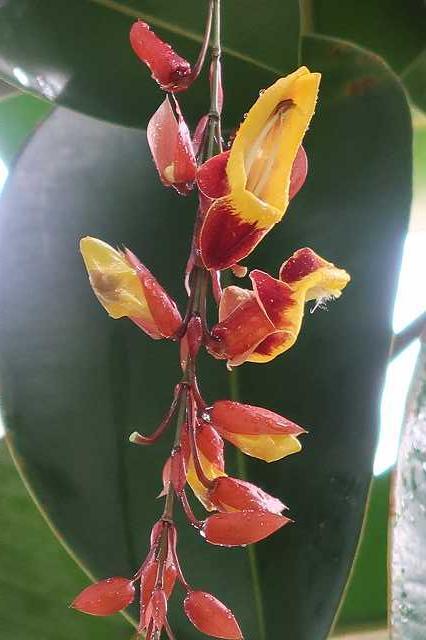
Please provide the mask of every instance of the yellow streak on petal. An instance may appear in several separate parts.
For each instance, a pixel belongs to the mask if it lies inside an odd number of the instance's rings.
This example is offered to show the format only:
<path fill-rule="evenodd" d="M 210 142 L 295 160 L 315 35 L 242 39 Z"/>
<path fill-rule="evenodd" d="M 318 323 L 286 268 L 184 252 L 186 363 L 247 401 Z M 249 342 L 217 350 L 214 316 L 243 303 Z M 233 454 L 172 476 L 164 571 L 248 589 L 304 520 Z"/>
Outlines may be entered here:
<path fill-rule="evenodd" d="M 232 434 L 228 432 L 225 437 L 229 441 L 241 450 L 244 454 L 269 462 L 273 462 L 300 451 L 302 447 L 299 441 L 295 436 L 287 435 L 271 435 L 251 436 L 238 434 Z"/>
<path fill-rule="evenodd" d="M 198 499 L 209 512 L 217 508 L 208 500 L 208 493 L 206 488 L 200 481 L 197 476 L 193 460 L 191 455 L 188 465 L 187 474 L 187 481 L 195 495 Z M 212 463 L 199 451 L 199 456 L 202 468 L 208 479 L 213 480 L 218 477 L 228 475 Z"/>
<path fill-rule="evenodd" d="M 86 268 L 88 272 L 91 285 L 99 301 L 111 317 L 115 319 L 125 316 L 133 316 L 152 322 L 152 317 L 145 298 L 142 285 L 135 270 L 121 253 L 103 241 L 90 237 L 85 237 L 80 242 L 80 248 Z"/>

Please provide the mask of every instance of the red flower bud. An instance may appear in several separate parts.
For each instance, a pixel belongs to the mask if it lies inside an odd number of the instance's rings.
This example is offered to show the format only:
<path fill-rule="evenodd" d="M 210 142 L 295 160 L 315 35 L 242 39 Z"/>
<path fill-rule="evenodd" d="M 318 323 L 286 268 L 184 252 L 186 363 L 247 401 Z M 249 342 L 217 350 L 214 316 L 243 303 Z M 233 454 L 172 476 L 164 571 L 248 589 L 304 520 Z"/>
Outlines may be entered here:
<path fill-rule="evenodd" d="M 158 566 L 158 561 L 153 557 L 144 568 L 141 575 L 141 612 L 145 615 L 146 608 L 150 602 L 153 593 L 155 589 L 155 584 L 157 576 Z M 168 558 L 164 571 L 164 578 L 163 589 L 167 598 L 169 598 L 174 588 L 177 574 L 176 569 L 172 563 L 170 558 Z"/>
<path fill-rule="evenodd" d="M 246 481 L 226 476 L 222 476 L 214 480 L 212 489 L 210 489 L 208 496 L 212 503 L 217 506 L 220 511 L 266 511 L 277 514 L 280 514 L 286 507 L 279 499 L 275 498 L 256 486 Z"/>
<path fill-rule="evenodd" d="M 168 97 L 164 101 L 149 121 L 147 129 L 147 138 L 154 161 L 162 183 L 167 187 L 173 186 L 181 195 L 187 195 L 193 187 L 196 174 L 196 161 L 189 130 L 184 120 L 178 104 L 174 101 L 175 113 Z"/>
<path fill-rule="evenodd" d="M 134 598 L 135 592 L 134 586 L 132 581 L 126 578 L 120 577 L 111 577 L 91 585 L 82 591 L 75 599 L 70 606 L 78 611 L 97 616 L 106 616 L 114 614 L 122 610 L 131 604 Z"/>
<path fill-rule="evenodd" d="M 190 63 L 176 53 L 169 44 L 163 41 L 150 29 L 149 25 L 139 20 L 133 24 L 130 33 L 130 39 L 131 45 L 136 55 L 147 65 L 151 72 L 153 78 L 164 91 L 173 92 L 185 90 L 189 85 L 191 81 L 191 68 Z"/>
<path fill-rule="evenodd" d="M 153 592 L 148 604 L 145 609 L 143 625 L 140 631 L 144 628 L 147 628 L 152 621 L 155 629 L 161 630 L 165 623 L 167 612 L 167 597 L 165 591 L 162 589 L 156 588 Z"/>
<path fill-rule="evenodd" d="M 203 633 L 218 638 L 228 640 L 242 640 L 243 636 L 238 624 L 232 612 L 221 602 L 211 594 L 201 591 L 190 591 L 186 597 L 184 603 L 184 609 L 187 616 L 194 626 Z"/>
<path fill-rule="evenodd" d="M 201 533 L 206 540 L 212 544 L 231 547 L 234 546 L 243 546 L 257 542 L 267 537 L 288 523 L 291 520 L 283 516 L 265 511 L 239 511 L 228 513 L 217 513 L 210 516 L 205 520 Z"/>

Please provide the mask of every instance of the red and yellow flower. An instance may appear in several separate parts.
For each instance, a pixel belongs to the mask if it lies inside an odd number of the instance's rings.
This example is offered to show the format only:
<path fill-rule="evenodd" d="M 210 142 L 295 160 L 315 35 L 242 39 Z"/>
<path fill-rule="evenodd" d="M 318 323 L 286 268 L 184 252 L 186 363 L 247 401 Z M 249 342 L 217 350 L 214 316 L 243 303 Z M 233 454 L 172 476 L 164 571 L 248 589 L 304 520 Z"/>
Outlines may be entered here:
<path fill-rule="evenodd" d="M 306 301 L 315 300 L 319 303 L 339 297 L 350 280 L 348 273 L 317 255 L 311 248 L 297 250 L 281 267 L 278 279 L 260 270 L 253 270 L 250 275 L 254 290 L 248 290 L 233 286 L 225 288 L 219 307 L 219 322 L 211 330 L 210 352 L 217 358 L 227 359 L 230 366 L 237 366 L 247 361 L 261 363 L 270 361 L 293 346 L 300 332 Z"/>
<path fill-rule="evenodd" d="M 266 409 L 228 400 L 220 400 L 215 402 L 208 412 L 211 423 L 220 435 L 247 455 L 258 458 L 267 462 L 273 462 L 291 454 L 299 452 L 301 447 L 298 437 L 306 432 L 302 427 L 276 413 Z"/>
<path fill-rule="evenodd" d="M 204 265 L 210 269 L 220 270 L 231 266 L 249 254 L 272 227 L 281 220 L 296 189 L 291 190 L 291 178 L 295 162 L 294 184 L 302 183 L 306 174 L 306 156 L 300 149 L 304 136 L 314 112 L 321 74 L 311 72 L 304 66 L 293 73 L 279 80 L 261 94 L 237 132 L 230 151 L 213 158 L 200 168 L 198 180 L 199 187 L 204 196 L 211 200 L 201 229 L 199 242 L 201 255 Z"/>
<path fill-rule="evenodd" d="M 99 301 L 112 318 L 128 317 L 153 339 L 170 338 L 176 334 L 182 322 L 180 314 L 175 303 L 168 295 L 148 269 L 127 249 L 121 251 L 96 238 L 86 237 L 80 241 L 80 248 L 92 288 Z"/>

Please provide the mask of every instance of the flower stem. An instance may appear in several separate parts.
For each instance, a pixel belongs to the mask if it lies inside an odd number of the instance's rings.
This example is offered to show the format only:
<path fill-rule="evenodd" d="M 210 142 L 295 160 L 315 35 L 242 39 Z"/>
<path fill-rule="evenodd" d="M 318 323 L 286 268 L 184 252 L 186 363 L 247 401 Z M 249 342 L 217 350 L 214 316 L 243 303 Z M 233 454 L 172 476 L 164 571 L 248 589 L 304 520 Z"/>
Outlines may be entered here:
<path fill-rule="evenodd" d="M 211 49 L 210 100 L 210 105 L 207 135 L 200 156 L 203 160 L 207 160 L 217 153 L 222 151 L 221 120 L 222 85 L 220 60 L 221 54 L 220 0 L 211 0 L 212 20 Z M 201 263 L 197 260 L 191 274 L 190 291 L 182 335 L 178 335 L 178 342 L 184 339 L 189 320 L 194 316 L 199 316 L 204 330 L 203 342 L 205 342 L 207 332 L 206 309 L 206 302 L 209 280 L 209 273 Z M 196 356 L 188 358 L 183 374 L 181 384 L 186 387 L 180 396 L 176 424 L 176 430 L 173 448 L 179 446 L 182 428 L 185 422 L 188 410 L 192 411 L 192 402 L 190 389 L 194 388 L 198 406 L 203 402 L 196 381 Z M 165 505 L 162 519 L 169 522 L 173 520 L 174 492 L 171 482 L 166 495 Z M 198 210 L 194 226 L 191 248 L 191 252 L 197 251 L 197 237 L 202 212 Z"/>

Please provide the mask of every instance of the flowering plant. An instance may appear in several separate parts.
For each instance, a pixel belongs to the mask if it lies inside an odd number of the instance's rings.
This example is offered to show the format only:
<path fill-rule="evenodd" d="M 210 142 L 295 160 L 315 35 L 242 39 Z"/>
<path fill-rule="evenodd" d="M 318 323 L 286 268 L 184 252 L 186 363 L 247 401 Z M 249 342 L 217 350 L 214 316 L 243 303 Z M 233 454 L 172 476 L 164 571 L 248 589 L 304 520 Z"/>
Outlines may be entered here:
<path fill-rule="evenodd" d="M 178 539 L 174 515 L 175 502 L 179 502 L 190 524 L 211 544 L 226 546 L 248 545 L 262 540 L 290 522 L 282 502 L 251 483 L 228 475 L 225 470 L 224 439 L 246 454 L 271 463 L 301 450 L 300 438 L 305 428 L 267 409 L 222 399 L 207 403 L 201 391 L 197 373 L 197 357 L 202 348 L 231 368 L 247 362 L 266 363 L 292 347 L 300 333 L 306 301 L 314 300 L 316 305 L 339 296 L 350 279 L 347 273 L 308 248 L 299 249 L 281 265 L 277 278 L 256 269 L 250 273 L 252 289 L 231 285 L 221 289 L 222 273 L 229 268 L 236 277 L 244 277 L 247 270 L 241 263 L 281 218 L 307 178 L 308 163 L 302 142 L 314 112 L 321 75 L 301 67 L 262 92 L 225 150 L 221 126 L 223 99 L 220 36 L 220 0 L 211 0 L 200 55 L 193 67 L 140 20 L 131 27 L 130 40 L 135 52 L 167 95 L 147 126 L 147 138 L 161 182 L 184 196 L 194 189 L 198 191 L 198 207 L 184 281 L 189 298 L 184 316 L 155 277 L 128 248 L 116 249 L 91 236 L 81 239 L 81 251 L 95 295 L 112 318 L 127 317 L 153 339 L 171 339 L 179 344 L 182 375 L 174 390 L 172 401 L 159 425 L 150 436 L 132 432 L 129 442 L 143 446 L 155 443 L 174 422 L 176 427 L 173 447 L 163 469 L 164 512 L 152 528 L 148 555 L 132 577 L 111 577 L 86 588 L 74 601 L 72 607 L 93 615 L 109 615 L 123 610 L 139 596 L 140 612 L 138 631 L 149 640 L 159 639 L 164 630 L 169 639 L 175 638 L 167 617 L 167 604 L 177 582 L 185 589 L 184 612 L 198 630 L 213 637 L 235 640 L 244 637 L 231 610 L 211 594 L 192 587 L 183 573 L 177 551 Z M 202 68 L 211 43 L 210 110 L 202 116 L 192 136 L 175 95 L 190 88 Z M 207 300 L 210 290 L 218 307 L 218 321 L 210 328 L 207 313 Z M 188 485 L 207 513 L 204 518 L 196 517 L 186 491 Z"/>

